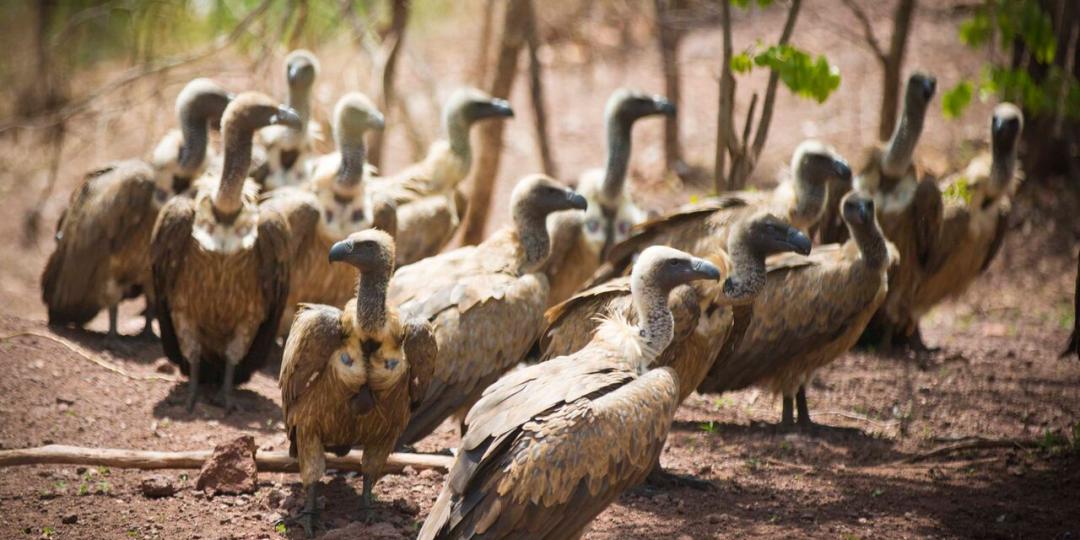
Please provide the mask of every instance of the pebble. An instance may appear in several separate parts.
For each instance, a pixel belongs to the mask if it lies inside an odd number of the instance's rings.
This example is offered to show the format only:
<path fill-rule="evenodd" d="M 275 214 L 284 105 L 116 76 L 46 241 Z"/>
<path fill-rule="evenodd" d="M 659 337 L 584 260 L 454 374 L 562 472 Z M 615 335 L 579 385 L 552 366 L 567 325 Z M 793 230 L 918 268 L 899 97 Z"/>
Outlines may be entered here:
<path fill-rule="evenodd" d="M 78 522 L 78 515 L 73 513 L 71 514 L 67 514 L 63 516 L 61 520 L 63 524 L 74 524 Z"/>
<path fill-rule="evenodd" d="M 713 513 L 714 514 L 709 514 L 706 519 L 711 524 L 719 524 L 721 521 L 721 517 L 719 514 Z"/>
<path fill-rule="evenodd" d="M 143 477 L 140 483 L 141 491 L 144 496 L 150 498 L 156 498 L 169 497 L 175 494 L 176 489 L 170 478 L 160 474 L 152 474 Z"/>
<path fill-rule="evenodd" d="M 415 468 L 411 466 L 405 466 L 402 471 L 403 474 L 409 476 L 416 476 L 417 472 Z"/>
<path fill-rule="evenodd" d="M 154 364 L 154 371 L 161 374 L 165 374 L 170 375 L 175 373 L 175 367 L 170 361 L 165 358 L 159 358 Z"/>
<path fill-rule="evenodd" d="M 434 469 L 425 469 L 418 474 L 418 478 L 431 479 L 441 479 L 442 473 Z"/>

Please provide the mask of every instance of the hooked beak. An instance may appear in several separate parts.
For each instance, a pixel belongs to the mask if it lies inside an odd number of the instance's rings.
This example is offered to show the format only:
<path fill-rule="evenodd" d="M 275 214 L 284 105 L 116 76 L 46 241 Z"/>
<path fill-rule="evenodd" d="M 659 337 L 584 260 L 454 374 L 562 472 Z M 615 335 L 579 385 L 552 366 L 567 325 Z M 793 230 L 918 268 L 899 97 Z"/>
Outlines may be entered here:
<path fill-rule="evenodd" d="M 808 236 L 798 229 L 793 227 L 791 227 L 788 232 L 786 242 L 792 249 L 795 252 L 802 255 L 809 255 L 811 251 L 811 242 Z"/>
<path fill-rule="evenodd" d="M 863 223 L 870 223 L 873 221 L 874 217 L 872 208 L 869 203 L 864 201 L 859 203 L 858 207 L 859 215 Z"/>
<path fill-rule="evenodd" d="M 853 174 L 849 164 L 846 160 L 841 159 L 837 159 L 834 163 L 835 174 L 840 182 L 845 185 L 849 186 L 852 184 Z"/>
<path fill-rule="evenodd" d="M 675 105 L 667 99 L 661 96 L 654 96 L 653 99 L 657 113 L 667 116 L 675 116 L 677 111 Z"/>
<path fill-rule="evenodd" d="M 385 116 L 381 113 L 376 113 L 376 115 L 372 117 L 371 124 L 372 129 L 381 130 L 385 129 Z"/>
<path fill-rule="evenodd" d="M 932 76 L 928 75 L 921 76 L 921 81 L 924 98 L 927 102 L 931 99 L 935 92 L 936 88 L 936 78 Z"/>
<path fill-rule="evenodd" d="M 698 279 L 702 279 L 719 280 L 721 273 L 718 267 L 706 260 L 698 258 L 693 258 L 691 265 L 692 271 Z"/>
<path fill-rule="evenodd" d="M 286 106 L 279 106 L 277 112 L 270 118 L 270 124 L 275 125 L 281 125 L 295 129 L 302 129 L 302 121 L 298 113 L 294 110 Z"/>
<path fill-rule="evenodd" d="M 510 118 L 514 117 L 514 112 L 509 103 L 509 102 L 503 99 L 494 98 L 482 108 L 480 118 L 497 117 L 506 117 Z"/>
<path fill-rule="evenodd" d="M 329 262 L 339 262 L 344 260 L 352 251 L 352 242 L 349 240 L 344 240 L 336 243 L 332 246 L 329 252 Z"/>
<path fill-rule="evenodd" d="M 567 190 L 567 197 L 569 204 L 569 208 L 580 210 L 586 210 L 588 206 L 587 198 L 576 192 L 571 190 Z"/>

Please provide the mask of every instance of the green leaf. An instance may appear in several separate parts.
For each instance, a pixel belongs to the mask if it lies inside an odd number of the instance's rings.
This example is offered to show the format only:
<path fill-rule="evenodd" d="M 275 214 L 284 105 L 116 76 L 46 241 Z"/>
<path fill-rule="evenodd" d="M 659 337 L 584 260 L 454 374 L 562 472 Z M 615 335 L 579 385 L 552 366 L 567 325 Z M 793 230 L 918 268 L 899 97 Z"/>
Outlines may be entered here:
<path fill-rule="evenodd" d="M 984 11 L 976 12 L 972 18 L 962 22 L 959 28 L 959 35 L 960 41 L 964 44 L 974 48 L 980 46 L 988 41 L 994 32 L 990 22 L 990 19 Z"/>
<path fill-rule="evenodd" d="M 958 118 L 964 111 L 971 102 L 973 95 L 973 86 L 971 82 L 965 80 L 960 82 L 942 96 L 942 105 L 943 113 L 946 118 L 953 119 Z"/>
<path fill-rule="evenodd" d="M 958 201 L 968 205 L 971 201 L 972 197 L 969 180 L 966 176 L 961 176 L 950 184 L 942 194 L 945 199 Z"/>
<path fill-rule="evenodd" d="M 748 73 L 753 67 L 753 61 L 748 54 L 744 53 L 735 55 L 731 58 L 730 65 L 733 72 L 740 73 Z"/>
<path fill-rule="evenodd" d="M 790 45 L 773 45 L 755 54 L 753 59 L 756 66 L 768 68 L 776 72 L 786 87 L 798 96 L 814 99 L 819 103 L 823 103 L 840 84 L 840 77 L 838 69 L 829 63 L 826 57 L 820 55 L 815 58 L 805 51 Z"/>

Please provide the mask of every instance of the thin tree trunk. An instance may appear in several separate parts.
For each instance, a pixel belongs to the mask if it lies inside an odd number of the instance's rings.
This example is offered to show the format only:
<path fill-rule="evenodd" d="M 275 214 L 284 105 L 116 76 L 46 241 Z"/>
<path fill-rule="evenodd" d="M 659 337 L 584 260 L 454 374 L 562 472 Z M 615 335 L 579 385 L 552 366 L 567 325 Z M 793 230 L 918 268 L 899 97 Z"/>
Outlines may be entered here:
<path fill-rule="evenodd" d="M 387 119 L 394 111 L 394 105 L 396 96 L 394 83 L 396 71 L 396 67 L 404 41 L 410 8 L 408 0 L 391 0 L 392 17 L 389 27 L 384 34 L 379 54 L 376 60 L 380 83 L 378 104 L 381 110 Z M 385 131 L 374 131 L 371 135 L 368 144 L 367 160 L 376 167 L 380 167 L 382 163 L 382 155 Z"/>
<path fill-rule="evenodd" d="M 27 465 L 56 464 L 112 467 L 150 470 L 169 469 L 199 469 L 212 454 L 211 450 L 172 452 L 80 447 L 63 445 L 48 445 L 42 447 L 8 450 L 0 450 L 0 467 Z M 391 453 L 382 472 L 399 472 L 408 465 L 418 470 L 431 469 L 447 472 L 454 461 L 450 456 L 404 453 Z M 260 451 L 255 454 L 257 470 L 265 472 L 298 472 L 298 462 L 285 451 Z M 361 471 L 362 452 L 354 451 L 342 457 L 326 455 L 326 467 L 341 470 Z"/>
<path fill-rule="evenodd" d="M 757 128 L 750 159 L 744 166 L 746 170 L 743 178 L 747 177 L 752 171 L 767 139 L 774 107 L 779 80 L 779 73 L 771 71 L 762 108 L 762 112 Z M 789 43 L 800 11 L 802 0 L 793 0 L 789 9 L 788 15 L 777 45 L 785 45 Z"/>
<path fill-rule="evenodd" d="M 500 159 L 504 121 L 488 121 L 479 125 L 479 143 L 476 147 L 472 172 L 472 189 L 463 231 L 463 245 L 477 245 L 484 237 L 484 232 Z M 505 98 L 509 97 L 517 70 L 519 53 L 525 41 L 526 23 L 531 7 L 528 0 L 508 0 L 506 4 L 500 48 L 489 92 L 494 97 Z"/>
<path fill-rule="evenodd" d="M 879 114 L 879 140 L 886 141 L 891 135 L 895 127 L 899 96 L 902 79 L 901 75 L 908 37 L 912 21 L 917 4 L 916 0 L 899 0 L 893 18 L 893 28 L 889 50 L 882 60 L 883 66 L 883 97 Z"/>
<path fill-rule="evenodd" d="M 678 49 L 681 38 L 681 32 L 671 26 L 670 12 L 679 7 L 679 0 L 654 0 L 658 40 L 665 87 L 665 97 L 679 108 L 680 100 L 680 81 L 678 61 Z M 679 141 L 679 130 L 678 115 L 670 115 L 665 117 L 664 138 L 664 155 L 666 167 L 670 170 L 681 160 Z"/>
<path fill-rule="evenodd" d="M 535 12 L 529 4 L 530 10 L 527 23 L 527 39 L 529 62 L 530 95 L 534 116 L 535 137 L 542 164 L 542 169 L 545 174 L 554 177 L 558 177 L 555 167 L 548 135 L 546 110 L 544 102 L 542 67 L 538 57 L 538 50 L 540 42 Z"/>
<path fill-rule="evenodd" d="M 726 189 L 735 190 L 734 186 L 727 182 L 730 178 L 725 175 L 726 158 L 729 148 L 734 142 L 733 114 L 735 81 L 730 64 L 733 53 L 730 16 L 730 2 L 722 0 L 721 5 L 722 14 L 723 50 L 719 91 L 717 131 L 714 161 L 714 189 L 718 194 Z"/>
<path fill-rule="evenodd" d="M 494 0 L 482 0 L 483 4 L 482 11 L 482 17 L 480 29 L 480 39 L 475 60 L 470 78 L 475 86 L 482 86 L 487 78 L 487 69 L 488 63 L 494 24 L 495 13 L 497 6 Z"/>

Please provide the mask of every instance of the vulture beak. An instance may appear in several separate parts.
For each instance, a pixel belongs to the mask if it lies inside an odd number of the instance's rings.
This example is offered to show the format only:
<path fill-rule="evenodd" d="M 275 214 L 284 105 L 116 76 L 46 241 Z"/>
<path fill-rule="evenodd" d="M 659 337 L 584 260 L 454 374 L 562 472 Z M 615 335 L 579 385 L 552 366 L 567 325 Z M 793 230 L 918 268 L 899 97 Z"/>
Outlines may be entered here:
<path fill-rule="evenodd" d="M 279 106 L 277 112 L 271 117 L 270 122 L 271 125 L 283 125 L 290 128 L 297 129 L 303 129 L 302 121 L 298 113 L 294 110 L 285 106 Z"/>
<path fill-rule="evenodd" d="M 691 262 L 691 271 L 696 278 L 701 279 L 719 280 L 721 273 L 718 267 L 706 260 L 699 258 L 693 258 Z"/>
<path fill-rule="evenodd" d="M 345 260 L 352 251 L 353 245 L 351 240 L 344 240 L 336 243 L 332 246 L 329 252 L 329 262 L 340 262 Z"/>
<path fill-rule="evenodd" d="M 809 255 L 811 251 L 811 242 L 807 235 L 795 227 L 790 227 L 788 231 L 786 242 L 792 249 L 792 251 L 802 255 Z"/>
<path fill-rule="evenodd" d="M 922 87 L 925 101 L 929 101 L 935 93 L 936 85 L 936 78 L 932 76 L 926 75 L 921 78 Z"/>
<path fill-rule="evenodd" d="M 874 218 L 874 212 L 872 204 L 870 201 L 860 201 L 858 205 L 859 216 L 863 223 L 871 223 Z"/>
<path fill-rule="evenodd" d="M 571 190 L 567 190 L 567 197 L 569 204 L 569 208 L 580 210 L 586 210 L 588 205 L 586 198 L 577 192 Z"/>
<path fill-rule="evenodd" d="M 506 117 L 510 118 L 514 117 L 514 112 L 509 103 L 509 102 L 503 99 L 493 98 L 491 101 L 486 103 L 484 107 L 481 108 L 479 118 L 500 117 Z"/>
<path fill-rule="evenodd" d="M 676 116 L 676 106 L 667 99 L 661 96 L 654 96 L 653 99 L 655 107 L 657 112 L 666 116 Z"/>
<path fill-rule="evenodd" d="M 381 130 L 385 129 L 385 119 L 384 115 L 380 112 L 375 112 L 371 118 L 370 125 L 372 129 Z"/>
<path fill-rule="evenodd" d="M 835 173 L 838 179 L 845 185 L 851 186 L 852 182 L 853 176 L 850 166 L 846 160 L 842 159 L 836 159 L 834 162 Z"/>

